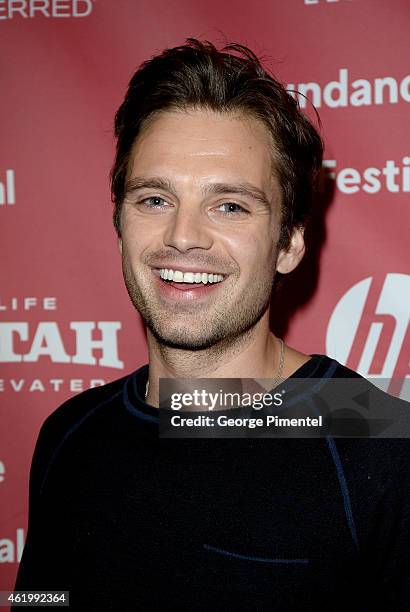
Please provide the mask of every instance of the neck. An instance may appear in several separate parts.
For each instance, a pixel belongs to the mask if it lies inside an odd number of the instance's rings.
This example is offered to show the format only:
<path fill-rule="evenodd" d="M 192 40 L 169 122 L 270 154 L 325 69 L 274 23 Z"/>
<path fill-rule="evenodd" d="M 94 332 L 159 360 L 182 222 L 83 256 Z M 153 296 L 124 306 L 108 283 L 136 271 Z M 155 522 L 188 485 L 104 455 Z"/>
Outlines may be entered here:
<path fill-rule="evenodd" d="M 243 334 L 232 339 L 205 349 L 196 351 L 172 348 L 159 342 L 148 329 L 147 335 L 149 358 L 149 391 L 147 397 L 147 402 L 152 405 L 159 406 L 159 378 L 275 378 L 279 367 L 281 347 L 280 341 L 270 332 L 267 312 L 255 326 Z"/>

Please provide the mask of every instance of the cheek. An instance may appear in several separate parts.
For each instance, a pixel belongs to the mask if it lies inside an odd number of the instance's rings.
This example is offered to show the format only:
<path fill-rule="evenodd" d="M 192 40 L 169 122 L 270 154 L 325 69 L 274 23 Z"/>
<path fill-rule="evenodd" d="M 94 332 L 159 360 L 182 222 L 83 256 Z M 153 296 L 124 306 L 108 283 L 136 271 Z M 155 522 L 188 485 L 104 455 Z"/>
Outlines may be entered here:
<path fill-rule="evenodd" d="M 141 251 L 138 243 L 134 240 L 129 240 L 127 237 L 123 236 L 123 241 L 122 258 L 123 266 L 125 265 L 128 269 L 132 270 L 136 270 L 140 257 Z"/>
<path fill-rule="evenodd" d="M 141 254 L 147 251 L 151 251 L 162 246 L 162 238 L 164 231 L 164 224 L 161 224 L 159 219 L 155 215 L 149 216 L 138 215 L 132 209 L 128 208 L 123 210 L 121 220 L 121 232 L 123 243 L 123 248 L 127 249 L 128 253 L 133 254 Z"/>
<path fill-rule="evenodd" d="M 122 225 L 122 232 L 123 254 L 129 258 L 135 259 L 147 246 L 151 239 L 151 233 L 143 230 L 134 220 L 124 217 Z"/>
<path fill-rule="evenodd" d="M 273 236 L 274 230 L 265 227 L 258 233 L 245 231 L 230 237 L 225 237 L 224 241 L 227 249 L 240 268 L 242 274 L 246 269 L 255 274 L 264 270 L 271 273 L 272 267 L 276 259 L 276 244 Z"/>

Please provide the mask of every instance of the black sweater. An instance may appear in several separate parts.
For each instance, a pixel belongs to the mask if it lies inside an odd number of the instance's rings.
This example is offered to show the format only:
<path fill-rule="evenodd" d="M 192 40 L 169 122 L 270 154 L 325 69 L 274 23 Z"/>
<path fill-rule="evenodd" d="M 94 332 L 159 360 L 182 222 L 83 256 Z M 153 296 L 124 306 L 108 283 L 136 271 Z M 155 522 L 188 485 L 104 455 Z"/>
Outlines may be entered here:
<path fill-rule="evenodd" d="M 70 610 L 236 610 L 390 612 L 410 610 L 410 439 L 319 438 L 315 439 L 166 439 L 158 437 L 158 410 L 142 401 L 149 366 L 144 366 L 132 374 L 103 387 L 91 389 L 67 401 L 47 418 L 41 429 L 34 454 L 30 476 L 29 527 L 15 590 L 70 590 Z M 337 378 L 359 376 L 326 356 L 314 355 L 292 377 Z M 380 391 L 380 401 L 400 402 Z"/>

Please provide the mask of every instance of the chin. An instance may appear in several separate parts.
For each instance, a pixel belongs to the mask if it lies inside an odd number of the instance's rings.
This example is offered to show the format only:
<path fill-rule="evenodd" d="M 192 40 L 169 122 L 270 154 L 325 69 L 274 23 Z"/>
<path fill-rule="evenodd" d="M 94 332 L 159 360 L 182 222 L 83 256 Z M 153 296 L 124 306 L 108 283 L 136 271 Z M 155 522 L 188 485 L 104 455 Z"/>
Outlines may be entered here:
<path fill-rule="evenodd" d="M 155 338 L 162 344 L 171 348 L 194 351 L 207 349 L 217 343 L 218 339 L 208 335 L 204 336 L 200 334 L 188 333 L 185 327 L 183 330 L 171 330 L 163 331 L 151 326 L 150 329 Z"/>

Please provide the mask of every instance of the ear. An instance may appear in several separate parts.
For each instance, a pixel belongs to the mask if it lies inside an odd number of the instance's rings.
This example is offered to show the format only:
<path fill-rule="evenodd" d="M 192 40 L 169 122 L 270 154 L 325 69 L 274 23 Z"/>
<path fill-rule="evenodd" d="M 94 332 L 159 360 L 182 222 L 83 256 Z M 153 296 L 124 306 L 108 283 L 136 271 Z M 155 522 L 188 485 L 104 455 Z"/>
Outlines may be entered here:
<path fill-rule="evenodd" d="M 122 238 L 120 237 L 118 237 L 118 246 L 120 253 L 121 255 L 122 253 Z"/>
<path fill-rule="evenodd" d="M 293 230 L 289 246 L 285 249 L 280 250 L 277 260 L 276 266 L 276 270 L 282 274 L 286 274 L 294 270 L 298 265 L 302 259 L 305 253 L 304 231 L 304 227 L 298 227 Z"/>

